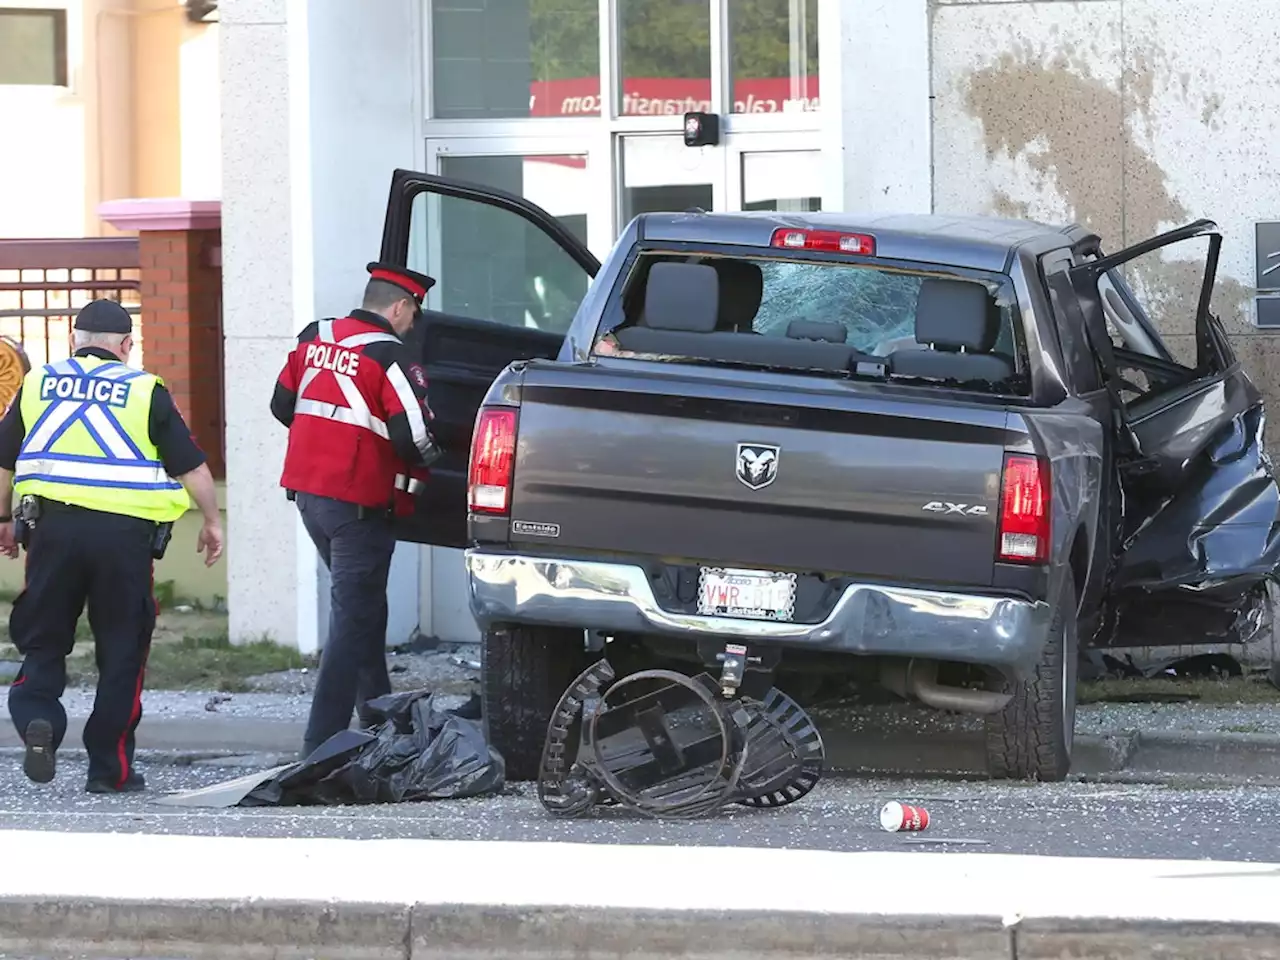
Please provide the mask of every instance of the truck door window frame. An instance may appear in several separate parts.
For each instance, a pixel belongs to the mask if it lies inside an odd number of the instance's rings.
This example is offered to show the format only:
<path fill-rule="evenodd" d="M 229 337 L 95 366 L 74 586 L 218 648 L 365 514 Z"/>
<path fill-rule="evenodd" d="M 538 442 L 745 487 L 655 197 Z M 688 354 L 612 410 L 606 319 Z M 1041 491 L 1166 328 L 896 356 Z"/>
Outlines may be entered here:
<path fill-rule="evenodd" d="M 416 330 L 404 339 L 416 351 L 427 378 L 429 403 L 436 418 L 431 424 L 446 453 L 431 469 L 425 492 L 417 500 L 415 516 L 396 520 L 397 540 L 457 548 L 467 546 L 466 482 L 474 420 L 479 407 L 495 377 L 514 361 L 558 355 L 566 337 L 562 332 L 524 327 L 469 316 L 449 314 L 426 308 Z M 510 192 L 470 182 L 399 168 L 393 174 L 385 213 L 380 260 L 398 266 L 408 266 L 416 198 L 425 193 L 428 201 L 419 208 L 425 217 L 439 216 L 439 198 L 450 198 L 500 209 L 531 224 L 564 250 L 589 278 L 582 301 L 588 299 L 601 264 L 581 240 L 544 209 Z"/>
<path fill-rule="evenodd" d="M 1113 328 L 1124 344 L 1112 346 L 1116 369 L 1111 372 L 1121 390 L 1125 413 L 1144 414 L 1196 389 L 1192 385 L 1223 375 L 1235 361 L 1218 321 L 1209 310 L 1223 236 L 1215 222 L 1203 219 L 1142 241 L 1112 254 L 1103 254 L 1097 237 L 1090 237 L 1075 250 L 1082 261 L 1071 270 L 1072 282 L 1081 298 L 1104 326 L 1109 339 Z M 1210 238 L 1195 316 L 1198 365 L 1191 368 L 1174 360 L 1162 338 L 1118 268 L 1143 255 L 1199 237 Z M 1125 368 L 1139 372 L 1148 383 L 1142 386 L 1123 376 Z"/>

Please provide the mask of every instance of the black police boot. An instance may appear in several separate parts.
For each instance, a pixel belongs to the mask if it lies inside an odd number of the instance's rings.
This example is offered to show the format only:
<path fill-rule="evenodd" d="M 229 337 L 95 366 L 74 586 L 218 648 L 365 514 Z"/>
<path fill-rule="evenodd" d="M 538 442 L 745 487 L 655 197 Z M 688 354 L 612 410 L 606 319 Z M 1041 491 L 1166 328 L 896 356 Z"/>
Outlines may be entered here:
<path fill-rule="evenodd" d="M 87 782 L 85 789 L 87 793 L 98 794 L 125 793 L 139 792 L 145 790 L 146 786 L 145 779 L 141 774 L 131 771 L 123 786 L 117 786 L 113 781 L 102 779 L 91 780 Z"/>
<path fill-rule="evenodd" d="M 24 736 L 25 745 L 24 772 L 29 779 L 37 783 L 48 783 L 54 779 L 56 771 L 56 761 L 52 723 L 43 719 L 34 719 L 27 725 Z"/>

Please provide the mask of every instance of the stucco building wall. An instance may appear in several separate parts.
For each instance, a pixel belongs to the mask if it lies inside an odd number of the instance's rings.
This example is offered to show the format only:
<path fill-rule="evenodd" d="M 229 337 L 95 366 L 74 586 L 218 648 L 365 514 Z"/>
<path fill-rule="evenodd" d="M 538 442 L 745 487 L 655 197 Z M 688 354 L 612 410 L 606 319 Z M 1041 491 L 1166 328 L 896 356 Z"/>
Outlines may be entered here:
<path fill-rule="evenodd" d="M 934 204 L 937 211 L 1025 216 L 1052 221 L 1077 220 L 1097 231 L 1109 251 L 1203 216 L 1214 220 L 1226 231 L 1214 305 L 1272 408 L 1280 410 L 1280 338 L 1255 327 L 1255 222 L 1280 218 L 1280 65 L 1274 16 L 1280 4 L 1258 0 L 1091 0 L 1087 2 L 996 0 L 933 0 L 930 10 L 934 107 Z M 1189 258 L 1206 250 L 1206 243 L 1182 244 L 1146 273 L 1156 318 L 1179 357 L 1193 353 L 1192 324 L 1202 265 Z M 1280 443 L 1280 431 L 1270 430 L 1269 447 Z"/>
<path fill-rule="evenodd" d="M 219 199 L 221 171 L 217 24 L 191 24 L 181 3 L 159 0 L 5 0 L 4 8 L 66 9 L 67 86 L 0 86 L 0 115 L 5 129 L 5 149 L 0 152 L 0 238 L 48 238 L 89 237 L 119 233 L 98 217 L 98 206 L 105 201 L 129 197 L 185 196 L 200 199 Z"/>

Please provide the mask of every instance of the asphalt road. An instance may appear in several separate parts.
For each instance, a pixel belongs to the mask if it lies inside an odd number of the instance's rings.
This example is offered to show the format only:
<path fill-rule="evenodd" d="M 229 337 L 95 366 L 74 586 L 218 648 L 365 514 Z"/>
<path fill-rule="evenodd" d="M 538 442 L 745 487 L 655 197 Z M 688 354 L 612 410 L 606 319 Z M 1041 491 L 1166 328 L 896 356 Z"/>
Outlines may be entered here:
<path fill-rule="evenodd" d="M 85 766 L 73 757 L 60 758 L 58 779 L 46 786 L 27 782 L 12 755 L 0 758 L 0 829 L 377 839 L 401 837 L 777 847 L 843 850 L 954 850 L 1048 855 L 1276 861 L 1280 842 L 1280 789 L 1263 787 L 1197 789 L 1092 783 L 1022 784 L 912 780 L 826 780 L 810 795 L 785 810 L 758 811 L 735 807 L 704 821 L 659 823 L 612 811 L 580 821 L 555 821 L 541 809 L 532 784 L 509 785 L 505 796 L 483 799 L 337 808 L 180 809 L 155 805 L 154 798 L 168 791 L 190 789 L 245 775 L 244 768 L 144 766 L 150 789 L 146 795 L 103 797 L 83 794 Z M 933 823 L 923 835 L 887 834 L 879 828 L 878 809 L 888 799 L 923 802 Z"/>

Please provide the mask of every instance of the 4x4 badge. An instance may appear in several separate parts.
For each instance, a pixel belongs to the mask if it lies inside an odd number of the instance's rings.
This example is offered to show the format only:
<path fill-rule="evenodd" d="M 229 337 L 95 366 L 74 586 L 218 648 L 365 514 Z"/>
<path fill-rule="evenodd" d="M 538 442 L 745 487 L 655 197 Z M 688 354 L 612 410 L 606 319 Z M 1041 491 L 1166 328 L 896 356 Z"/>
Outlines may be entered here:
<path fill-rule="evenodd" d="M 773 445 L 749 443 L 739 443 L 737 447 L 736 462 L 736 476 L 741 483 L 753 490 L 761 489 L 773 483 L 777 476 L 780 453 L 780 447 Z"/>
<path fill-rule="evenodd" d="M 943 501 L 932 501 L 924 505 L 921 509 L 929 512 L 949 514 L 953 513 L 968 516 L 986 516 L 988 512 L 986 505 L 972 505 L 965 503 L 955 503 Z"/>

